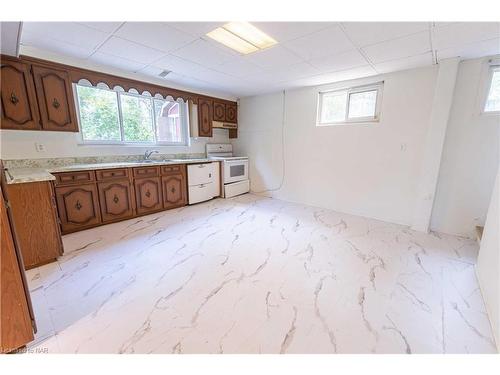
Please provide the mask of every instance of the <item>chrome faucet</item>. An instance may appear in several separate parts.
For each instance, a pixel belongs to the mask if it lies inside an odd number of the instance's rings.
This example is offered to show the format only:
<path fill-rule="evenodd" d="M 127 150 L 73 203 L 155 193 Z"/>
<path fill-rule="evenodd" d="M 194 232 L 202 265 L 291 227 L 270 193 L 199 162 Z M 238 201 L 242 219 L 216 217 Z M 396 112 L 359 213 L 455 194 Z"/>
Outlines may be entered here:
<path fill-rule="evenodd" d="M 155 150 L 146 150 L 144 154 L 144 160 L 150 160 L 151 155 L 155 153 L 159 153 L 159 151 Z"/>

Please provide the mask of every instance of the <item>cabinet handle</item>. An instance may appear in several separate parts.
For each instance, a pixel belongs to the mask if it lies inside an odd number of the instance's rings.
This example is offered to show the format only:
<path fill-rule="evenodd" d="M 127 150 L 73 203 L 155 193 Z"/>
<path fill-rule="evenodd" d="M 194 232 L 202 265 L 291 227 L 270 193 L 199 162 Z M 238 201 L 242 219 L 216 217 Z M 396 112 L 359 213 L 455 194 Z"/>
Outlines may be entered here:
<path fill-rule="evenodd" d="M 172 194 L 173 192 L 174 194 L 176 190 L 173 186 L 171 189 Z"/>
<path fill-rule="evenodd" d="M 148 189 L 145 194 L 145 196 L 149 198 L 151 195 L 150 191 Z"/>
<path fill-rule="evenodd" d="M 113 200 L 113 201 L 116 205 L 119 201 L 119 199 L 115 193 Z"/>
<path fill-rule="evenodd" d="M 15 105 L 19 102 L 19 100 L 15 94 L 16 93 L 12 92 L 10 98 L 11 103 Z"/>
<path fill-rule="evenodd" d="M 53 107 L 57 109 L 60 107 L 60 104 L 56 98 L 54 98 L 52 104 Z"/>
<path fill-rule="evenodd" d="M 75 207 L 78 211 L 79 210 L 83 207 L 82 206 L 79 200 L 77 200 Z"/>

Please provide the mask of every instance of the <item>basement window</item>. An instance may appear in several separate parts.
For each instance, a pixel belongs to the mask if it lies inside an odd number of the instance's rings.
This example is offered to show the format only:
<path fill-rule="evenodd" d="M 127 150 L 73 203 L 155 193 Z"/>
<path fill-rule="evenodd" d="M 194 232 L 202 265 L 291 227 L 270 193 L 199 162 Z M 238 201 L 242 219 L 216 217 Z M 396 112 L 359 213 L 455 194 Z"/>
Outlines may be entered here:
<path fill-rule="evenodd" d="M 165 145 L 180 146 L 188 144 L 188 128 L 187 103 L 175 101 L 143 94 L 113 90 L 107 88 L 76 84 L 75 89 L 80 129 L 83 144 L 152 145 Z"/>
<path fill-rule="evenodd" d="M 317 126 L 324 126 L 351 123 L 355 123 L 374 122 L 379 120 L 383 83 L 381 83 L 339 90 L 320 92 L 318 102 Z"/>
<path fill-rule="evenodd" d="M 500 66 L 496 66 L 491 69 L 492 73 L 491 74 L 491 78 L 490 85 L 489 89 L 484 108 L 484 113 L 500 113 Z"/>

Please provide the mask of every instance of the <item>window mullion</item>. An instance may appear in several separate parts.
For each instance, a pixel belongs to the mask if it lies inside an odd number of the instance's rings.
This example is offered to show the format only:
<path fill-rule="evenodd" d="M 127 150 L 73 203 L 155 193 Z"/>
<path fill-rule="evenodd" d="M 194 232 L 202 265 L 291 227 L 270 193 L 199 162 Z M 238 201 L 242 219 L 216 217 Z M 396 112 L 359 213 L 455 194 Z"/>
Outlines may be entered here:
<path fill-rule="evenodd" d="M 154 99 L 153 97 L 149 100 L 151 100 L 152 121 L 153 121 L 153 135 L 154 143 L 156 144 L 158 143 L 157 136 L 157 127 L 156 116 Z"/>
<path fill-rule="evenodd" d="M 123 119 L 121 101 L 121 93 L 117 91 L 116 91 L 118 107 L 119 122 L 120 130 L 121 142 L 123 143 L 125 142 L 124 131 Z"/>

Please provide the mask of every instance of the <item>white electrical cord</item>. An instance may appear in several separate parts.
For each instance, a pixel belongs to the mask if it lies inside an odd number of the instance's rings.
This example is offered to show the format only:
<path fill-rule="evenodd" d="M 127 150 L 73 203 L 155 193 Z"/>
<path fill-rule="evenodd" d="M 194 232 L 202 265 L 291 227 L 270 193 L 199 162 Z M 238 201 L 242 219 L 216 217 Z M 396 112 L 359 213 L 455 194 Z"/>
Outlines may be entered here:
<path fill-rule="evenodd" d="M 282 175 L 280 183 L 278 187 L 274 188 L 267 189 L 259 191 L 251 190 L 252 193 L 257 193 L 257 194 L 269 192 L 272 192 L 280 190 L 283 186 L 285 178 L 285 132 L 284 134 L 285 126 L 286 101 L 286 92 L 287 91 L 283 90 L 282 111 L 282 129 L 281 136 L 282 140 L 281 144 L 282 154 Z"/>

